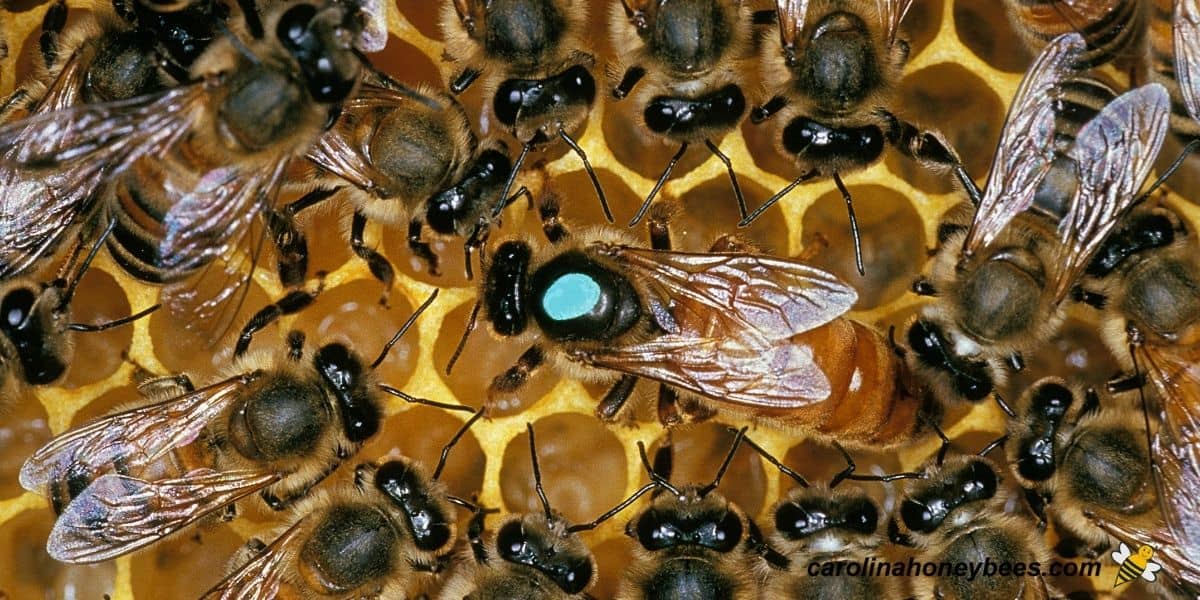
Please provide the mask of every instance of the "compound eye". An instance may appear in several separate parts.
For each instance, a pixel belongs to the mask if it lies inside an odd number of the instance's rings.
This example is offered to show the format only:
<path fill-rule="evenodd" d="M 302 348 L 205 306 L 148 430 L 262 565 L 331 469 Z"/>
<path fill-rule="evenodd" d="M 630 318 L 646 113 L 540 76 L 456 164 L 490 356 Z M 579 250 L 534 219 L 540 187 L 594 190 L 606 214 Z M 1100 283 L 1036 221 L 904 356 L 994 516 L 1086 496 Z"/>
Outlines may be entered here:
<path fill-rule="evenodd" d="M 507 80 L 501 84 L 494 97 L 493 108 L 499 121 L 508 126 L 513 126 L 524 103 L 526 93 L 528 89 L 526 82 L 519 80 Z"/>
<path fill-rule="evenodd" d="M 663 133 L 669 131 L 676 123 L 677 119 L 676 114 L 677 114 L 676 107 L 673 103 L 656 100 L 648 104 L 644 112 L 644 119 L 648 128 L 652 131 L 658 133 Z"/>
<path fill-rule="evenodd" d="M 712 548 L 721 552 L 727 552 L 733 550 L 741 542 L 743 531 L 743 527 L 741 519 L 733 512 L 728 512 L 715 529 Z"/>
<path fill-rule="evenodd" d="M 1037 413 L 1052 417 L 1059 417 L 1063 416 L 1074 399 L 1071 390 L 1062 385 L 1055 383 L 1047 383 L 1040 386 L 1033 395 L 1032 406 Z"/>
<path fill-rule="evenodd" d="M 819 525 L 814 523 L 812 512 L 793 502 L 789 502 L 780 506 L 775 515 L 775 529 L 788 540 L 797 540 L 813 533 L 823 527 L 823 518 Z"/>
<path fill-rule="evenodd" d="M 878 524 L 878 510 L 874 504 L 865 500 L 860 500 L 852 503 L 847 513 L 845 523 L 846 528 L 853 531 L 864 534 L 871 534 L 875 532 Z"/>
<path fill-rule="evenodd" d="M 966 473 L 966 480 L 963 485 L 962 490 L 965 496 L 972 500 L 983 500 L 992 498 L 996 494 L 997 482 L 997 476 L 994 470 L 983 461 L 975 461 L 970 464 Z"/>
<path fill-rule="evenodd" d="M 562 73 L 563 88 L 567 95 L 575 99 L 583 99 L 590 104 L 594 99 L 596 91 L 595 82 L 593 77 L 587 69 L 580 65 L 576 65 Z"/>
<path fill-rule="evenodd" d="M 641 516 L 636 523 L 637 540 L 645 549 L 653 551 L 667 547 L 673 544 L 677 536 L 676 530 L 670 527 L 665 527 L 656 510 L 650 510 Z"/>
<path fill-rule="evenodd" d="M 583 560 L 571 566 L 557 578 L 557 582 L 560 588 L 568 594 L 578 594 L 588 587 L 593 576 L 593 570 L 590 561 Z"/>
<path fill-rule="evenodd" d="M 905 525 L 910 531 L 927 534 L 933 532 L 940 524 L 944 516 L 944 510 L 931 510 L 930 506 L 941 508 L 941 503 L 936 501 L 931 502 L 929 507 L 913 499 L 906 499 L 900 506 L 900 515 Z"/>
<path fill-rule="evenodd" d="M 488 183 L 497 184 L 503 183 L 511 171 L 511 162 L 507 154 L 496 150 L 489 150 L 482 152 L 479 158 L 479 168 Z"/>
<path fill-rule="evenodd" d="M 310 34 L 308 28 L 317 13 L 315 6 L 307 4 L 298 4 L 285 12 L 281 17 L 277 25 L 276 34 L 278 38 L 285 46 L 291 50 L 299 49 L 307 44 Z"/>
<path fill-rule="evenodd" d="M 3 320 L 3 324 L 6 329 L 16 329 L 26 322 L 33 310 L 37 297 L 32 290 L 25 288 L 19 288 L 7 294 L 0 303 L 0 316 Z"/>
<path fill-rule="evenodd" d="M 499 553 L 504 560 L 521 564 L 529 564 L 532 551 L 528 538 L 520 521 L 512 521 L 501 528 L 497 535 L 496 545 Z"/>

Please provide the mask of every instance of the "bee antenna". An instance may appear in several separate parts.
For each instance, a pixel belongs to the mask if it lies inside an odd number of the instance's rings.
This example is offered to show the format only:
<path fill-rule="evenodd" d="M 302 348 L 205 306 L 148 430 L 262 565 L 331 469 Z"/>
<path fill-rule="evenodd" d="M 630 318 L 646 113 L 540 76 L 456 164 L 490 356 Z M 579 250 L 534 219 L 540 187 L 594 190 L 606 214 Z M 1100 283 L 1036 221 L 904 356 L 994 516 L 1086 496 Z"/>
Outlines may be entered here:
<path fill-rule="evenodd" d="M 428 298 L 418 307 L 401 327 L 394 335 L 384 346 L 376 359 L 371 365 L 372 369 L 378 368 L 394 345 L 399 341 L 415 322 L 420 315 L 429 307 L 438 296 L 439 290 L 435 288 Z"/>
<path fill-rule="evenodd" d="M 1009 437 L 1008 433 L 1002 435 L 985 446 L 977 453 L 978 456 L 985 457 L 994 450 L 1005 443 Z"/>
<path fill-rule="evenodd" d="M 993 394 L 995 400 L 1000 409 L 1004 412 L 1009 419 L 1015 419 L 1016 414 L 1009 404 L 1005 401 L 998 391 L 994 391 Z"/>
<path fill-rule="evenodd" d="M 607 201 L 604 191 L 592 166 L 585 152 L 579 145 L 561 126 L 558 130 L 559 137 L 575 152 L 580 159 L 596 191 L 601 207 L 608 222 L 613 223 L 614 219 Z"/>
<path fill-rule="evenodd" d="M 459 404 L 444 403 L 410 395 L 399 389 L 387 384 L 380 383 L 377 387 L 382 391 L 410 403 L 428 406 L 445 410 L 464 412 L 476 412 L 471 407 Z"/>
<path fill-rule="evenodd" d="M 463 333 L 451 357 L 446 366 L 445 373 L 449 375 L 464 349 L 470 335 L 476 327 L 478 314 L 481 305 L 478 299 L 474 305 Z"/>
<path fill-rule="evenodd" d="M 743 442 L 758 453 L 764 459 L 774 466 L 782 473 L 792 479 L 800 486 L 806 488 L 812 486 L 806 479 L 797 472 L 786 466 L 778 459 L 772 455 L 757 443 L 747 436 L 743 436 Z M 737 430 L 733 428 L 727 428 L 731 432 L 736 432 Z"/>
<path fill-rule="evenodd" d="M 127 324 L 149 315 L 158 310 L 162 305 L 156 304 L 148 308 L 128 316 L 104 323 L 95 324 L 73 323 L 69 324 L 67 328 L 72 331 L 81 332 L 99 332 Z"/>
<path fill-rule="evenodd" d="M 443 447 L 440 456 L 439 461 L 432 475 L 433 480 L 438 480 L 447 462 L 449 454 L 454 447 L 471 427 L 482 417 L 484 409 L 480 408 L 467 420 Z"/>
<path fill-rule="evenodd" d="M 703 497 L 714 490 L 718 487 L 733 459 L 745 436 L 748 427 L 742 427 L 736 434 L 730 449 L 717 472 L 712 482 L 700 489 L 699 495 Z"/>
<path fill-rule="evenodd" d="M 507 178 L 504 186 L 492 210 L 491 216 L 491 220 L 497 219 L 507 204 L 507 199 L 516 177 L 533 145 L 532 142 L 523 144 L 521 152 L 516 160 L 513 164 Z"/>
<path fill-rule="evenodd" d="M 1183 164 L 1189 155 L 1200 150 L 1200 139 L 1193 139 L 1185 146 L 1178 156 L 1167 169 L 1164 170 L 1155 181 L 1151 184 L 1149 188 L 1138 197 L 1130 208 L 1144 201 L 1148 198 L 1176 172 Z"/>
<path fill-rule="evenodd" d="M 598 526 L 618 514 L 646 493 L 657 488 L 659 484 L 652 482 L 644 485 L 624 500 L 589 523 L 579 524 L 570 526 L 566 529 L 570 533 L 574 533 L 593 530 Z"/>
<path fill-rule="evenodd" d="M 654 186 L 628 225 L 630 227 L 636 226 L 644 216 L 651 205 L 653 200 L 663 186 L 678 162 L 682 157 L 690 144 L 684 142 L 670 160 Z"/>
<path fill-rule="evenodd" d="M 531 458 L 531 462 L 535 485 L 535 490 L 541 502 L 547 520 L 553 520 L 553 515 L 552 510 L 549 502 L 544 490 L 537 454 L 534 430 L 531 422 L 527 424 L 527 428 Z"/>
<path fill-rule="evenodd" d="M 69 305 L 83 277 L 89 268 L 92 262 L 107 238 L 115 228 L 116 224 L 116 218 L 110 220 L 104 231 L 100 235 L 74 273 L 62 296 L 59 306 L 60 309 L 64 308 Z"/>
<path fill-rule="evenodd" d="M 449 502 L 465 509 L 470 512 L 475 513 L 481 510 L 477 504 L 457 496 L 448 494 L 445 498 Z"/>
<path fill-rule="evenodd" d="M 667 490 L 677 496 L 682 495 L 680 491 L 659 474 L 655 470 L 651 465 L 647 456 L 644 443 L 639 440 L 637 444 L 641 461 L 652 483 L 657 486 Z"/>
<path fill-rule="evenodd" d="M 842 196 L 847 208 L 848 218 L 851 231 L 854 248 L 856 266 L 860 276 L 865 276 L 865 270 L 862 255 L 860 231 L 852 202 L 852 196 L 837 172 L 834 172 L 832 178 Z"/>
<path fill-rule="evenodd" d="M 796 187 L 802 183 L 817 176 L 819 172 L 814 169 L 801 174 L 758 207 L 739 222 L 737 227 L 745 227 L 749 225 L 763 213 L 792 191 Z"/>
<path fill-rule="evenodd" d="M 237 35 L 232 32 L 223 20 L 217 19 L 216 25 L 218 30 L 229 39 L 234 48 L 243 56 L 253 64 L 257 65 L 261 63 L 257 55 L 244 45 Z M 262 39 L 263 33 L 261 22 L 258 17 L 257 13 L 251 5 L 248 9 L 245 5 L 251 3 L 253 0 L 238 0 L 239 5 L 243 5 L 243 14 L 248 28 L 255 39 Z M 255 33 L 257 26 L 257 36 Z"/>
<path fill-rule="evenodd" d="M 1134 370 L 1134 378 L 1141 382 L 1137 387 L 1142 408 L 1143 418 L 1148 455 L 1152 470 L 1156 470 L 1155 460 L 1153 454 L 1153 447 L 1152 430 L 1149 415 L 1149 403 L 1144 389 L 1145 383 L 1141 375 L 1137 359 L 1136 348 L 1142 344 L 1143 338 L 1140 330 L 1131 323 L 1126 326 L 1130 341 L 1128 345 L 1128 350 Z M 1165 511 L 1166 507 L 1160 493 L 1160 508 Z"/>

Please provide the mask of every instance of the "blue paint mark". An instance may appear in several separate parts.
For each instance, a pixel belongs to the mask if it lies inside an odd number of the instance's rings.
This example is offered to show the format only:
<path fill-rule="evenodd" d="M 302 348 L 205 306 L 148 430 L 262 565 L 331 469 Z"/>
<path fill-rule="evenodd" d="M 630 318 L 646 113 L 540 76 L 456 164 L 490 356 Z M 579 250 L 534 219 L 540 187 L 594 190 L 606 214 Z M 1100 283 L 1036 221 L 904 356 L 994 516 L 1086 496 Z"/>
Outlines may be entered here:
<path fill-rule="evenodd" d="M 601 299 L 601 290 L 598 284 L 591 278 L 585 275 L 577 273 L 570 273 L 560 277 L 549 286 L 542 298 L 543 309 L 548 316 L 557 321 L 563 321 L 579 317 L 591 311 Z"/>

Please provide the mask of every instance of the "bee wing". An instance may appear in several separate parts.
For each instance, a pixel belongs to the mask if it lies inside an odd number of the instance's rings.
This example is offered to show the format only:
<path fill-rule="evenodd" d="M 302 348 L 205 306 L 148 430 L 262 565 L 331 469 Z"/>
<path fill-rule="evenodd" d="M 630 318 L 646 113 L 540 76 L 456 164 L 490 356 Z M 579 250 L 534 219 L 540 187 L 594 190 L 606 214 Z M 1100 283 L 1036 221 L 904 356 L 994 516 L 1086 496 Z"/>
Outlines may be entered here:
<path fill-rule="evenodd" d="M 785 48 L 794 46 L 804 27 L 808 11 L 809 0 L 776 0 L 777 17 L 781 40 Z"/>
<path fill-rule="evenodd" d="M 166 233 L 159 247 L 164 267 L 179 275 L 195 273 L 166 287 L 163 295 L 164 303 L 172 314 L 186 317 L 188 328 L 206 334 L 210 343 L 215 343 L 229 328 L 248 291 L 253 271 L 262 255 L 268 232 L 264 226 L 254 235 L 253 222 L 275 204 L 288 158 L 282 157 L 264 171 L 249 172 L 235 167 L 217 168 L 206 174 L 197 187 L 172 206 L 164 220 Z"/>
<path fill-rule="evenodd" d="M 0 126 L 0 153 L 0 277 L 8 277 L 26 270 L 54 246 L 65 232 L 90 205 L 96 191 L 105 182 L 126 169 L 141 157 L 161 152 L 172 145 L 190 129 L 198 105 L 208 89 L 204 83 L 196 83 L 156 94 L 110 103 L 80 104 L 56 110 L 49 110 Z"/>
<path fill-rule="evenodd" d="M 1054 88 L 1072 69 L 1072 65 L 1085 47 L 1082 37 L 1073 33 L 1055 38 L 1041 53 L 1024 78 L 1009 110 L 990 170 L 985 191 L 965 240 L 962 252 L 964 256 L 970 256 L 989 245 L 1012 220 L 1032 204 L 1035 191 L 1049 169 L 1054 148 Z"/>
<path fill-rule="evenodd" d="M 33 454 L 23 465 L 19 477 L 22 488 L 48 496 L 50 484 L 77 473 L 93 474 L 112 470 L 116 462 L 132 472 L 159 459 L 172 449 L 192 443 L 206 425 L 230 405 L 253 379 L 254 374 L 235 377 L 172 399 L 102 417 L 57 436 Z"/>
<path fill-rule="evenodd" d="M 1157 578 L 1156 573 L 1162 569 L 1162 566 L 1154 562 L 1148 562 L 1145 570 L 1142 572 L 1141 577 L 1147 581 L 1152 582 L 1156 581 Z"/>
<path fill-rule="evenodd" d="M 1112 559 L 1118 564 L 1122 563 L 1131 556 L 1131 551 L 1127 544 L 1121 541 L 1118 550 L 1111 553 Z"/>
<path fill-rule="evenodd" d="M 54 525 L 47 542 L 47 551 L 52 558 L 67 563 L 90 563 L 112 559 L 151 544 L 218 510 L 222 509 L 278 480 L 279 474 L 256 471 L 236 471 L 222 472 L 209 469 L 199 469 L 179 478 L 148 481 L 117 474 L 106 474 L 95 481 L 67 506 Z"/>
<path fill-rule="evenodd" d="M 271 600 L 277 597 L 279 588 L 283 578 L 283 564 L 289 553 L 295 551 L 290 547 L 301 531 L 302 518 L 290 527 L 274 541 L 257 555 L 203 595 L 201 600 Z"/>
<path fill-rule="evenodd" d="M 798 262 L 747 254 L 699 254 L 655 251 L 607 245 L 601 251 L 616 259 L 641 279 L 665 292 L 672 313 L 666 333 L 642 343 L 590 351 L 578 357 L 585 362 L 661 381 L 716 399 L 752 406 L 779 408 L 798 408 L 829 397 L 830 384 L 808 345 L 792 343 L 792 337 L 830 322 L 850 309 L 857 299 L 856 292 L 831 274 Z"/>
<path fill-rule="evenodd" d="M 1078 167 L 1078 183 L 1069 210 L 1059 224 L 1058 268 L 1053 286 L 1056 301 L 1062 301 L 1071 287 L 1090 261 L 1092 256 L 1137 198 L 1137 193 L 1148 176 L 1169 128 L 1170 100 L 1166 89 L 1158 84 L 1150 84 L 1123 94 L 1109 104 L 1080 130 L 1068 154 Z"/>
<path fill-rule="evenodd" d="M 900 26 L 912 4 L 914 0 L 875 0 L 881 21 L 883 27 L 890 45 L 895 42 Z"/>
<path fill-rule="evenodd" d="M 1142 345 L 1137 353 L 1147 375 L 1161 400 L 1162 424 L 1154 437 L 1152 453 L 1155 459 L 1155 477 L 1162 514 L 1177 548 L 1186 549 L 1185 555 L 1200 558 L 1200 500 L 1194 492 L 1200 488 L 1200 366 L 1194 353 L 1186 355 L 1178 349 L 1164 349 L 1158 346 Z M 1200 565 L 1193 564 L 1196 572 L 1200 572 Z"/>
<path fill-rule="evenodd" d="M 368 190 L 375 188 L 378 182 L 387 181 L 387 177 L 379 173 L 368 154 L 368 149 L 364 143 L 356 144 L 353 140 L 357 137 L 353 130 L 361 115 L 378 108 L 393 106 L 411 100 L 401 92 L 364 83 L 355 98 L 346 103 L 333 127 L 326 131 L 308 151 L 307 158 L 317 165 L 361 189 Z"/>
<path fill-rule="evenodd" d="M 1174 10 L 1173 37 L 1175 60 L 1175 75 L 1178 82 L 1189 114 L 1193 119 L 1200 120 L 1200 0 L 1176 0 Z"/>

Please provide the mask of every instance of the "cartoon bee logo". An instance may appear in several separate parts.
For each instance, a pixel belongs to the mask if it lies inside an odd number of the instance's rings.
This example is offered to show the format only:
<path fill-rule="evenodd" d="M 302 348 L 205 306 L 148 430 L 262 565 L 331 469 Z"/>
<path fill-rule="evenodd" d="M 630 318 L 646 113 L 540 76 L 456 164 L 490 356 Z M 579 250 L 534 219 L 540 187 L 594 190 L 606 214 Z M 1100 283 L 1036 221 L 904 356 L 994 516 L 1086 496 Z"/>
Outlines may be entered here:
<path fill-rule="evenodd" d="M 1133 553 L 1126 544 L 1122 542 L 1117 551 L 1111 553 L 1113 560 L 1120 565 L 1114 584 L 1114 589 L 1136 580 L 1139 576 L 1147 581 L 1152 582 L 1156 580 L 1156 572 L 1162 569 L 1161 565 L 1150 560 L 1156 551 L 1148 545 L 1142 545 Z"/>

